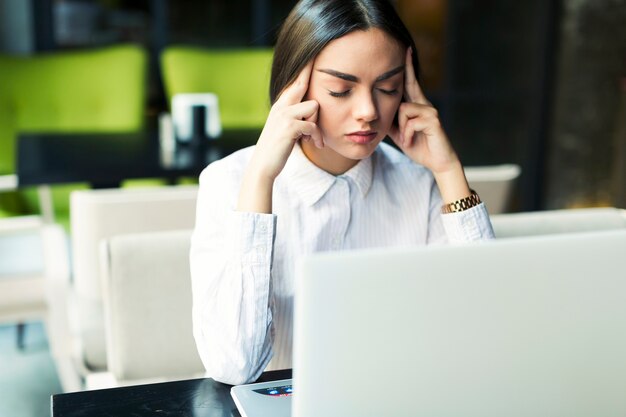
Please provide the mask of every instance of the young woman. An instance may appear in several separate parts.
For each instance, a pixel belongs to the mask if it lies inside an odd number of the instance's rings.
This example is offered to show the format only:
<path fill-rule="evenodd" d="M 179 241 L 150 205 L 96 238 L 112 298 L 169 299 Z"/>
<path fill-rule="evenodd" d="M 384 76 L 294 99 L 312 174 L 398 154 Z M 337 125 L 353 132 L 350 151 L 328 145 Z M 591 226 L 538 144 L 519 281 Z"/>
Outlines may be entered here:
<path fill-rule="evenodd" d="M 468 186 L 461 163 L 440 124 L 437 112 L 426 99 L 416 77 L 418 66 L 415 45 L 396 12 L 386 0 L 300 0 L 284 23 L 276 43 L 270 90 L 272 108 L 256 146 L 238 152 L 207 167 L 201 175 L 196 224 L 191 251 L 194 332 L 200 355 L 210 377 L 233 385 L 253 381 L 266 369 L 291 368 L 294 261 L 304 254 L 321 251 L 484 240 L 494 237 L 485 207 Z M 388 135 L 403 152 L 381 142 Z"/>

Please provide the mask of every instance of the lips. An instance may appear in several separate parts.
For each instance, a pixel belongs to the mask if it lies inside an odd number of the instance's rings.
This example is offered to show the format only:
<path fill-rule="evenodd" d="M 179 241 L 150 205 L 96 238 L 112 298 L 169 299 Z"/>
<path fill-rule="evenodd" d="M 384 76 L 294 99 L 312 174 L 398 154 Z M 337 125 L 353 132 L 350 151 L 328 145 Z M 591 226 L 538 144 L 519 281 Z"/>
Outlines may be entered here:
<path fill-rule="evenodd" d="M 367 144 L 371 142 L 375 139 L 377 135 L 377 131 L 359 131 L 355 132 L 349 133 L 345 136 L 351 142 L 359 144 Z"/>

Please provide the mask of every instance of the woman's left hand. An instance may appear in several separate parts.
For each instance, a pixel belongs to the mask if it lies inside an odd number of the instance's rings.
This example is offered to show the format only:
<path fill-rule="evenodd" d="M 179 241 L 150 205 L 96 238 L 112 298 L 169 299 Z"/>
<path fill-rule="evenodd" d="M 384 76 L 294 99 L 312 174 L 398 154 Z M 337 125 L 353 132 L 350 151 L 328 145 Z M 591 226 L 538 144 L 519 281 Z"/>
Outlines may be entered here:
<path fill-rule="evenodd" d="M 415 162 L 424 166 L 429 169 L 435 174 L 445 173 L 453 169 L 457 169 L 460 163 L 458 157 L 441 125 L 437 111 L 425 97 L 415 76 L 410 47 L 406 53 L 404 92 L 404 101 L 400 104 L 398 116 L 399 126 L 393 126 L 389 134 L 391 138 L 400 149 Z"/>

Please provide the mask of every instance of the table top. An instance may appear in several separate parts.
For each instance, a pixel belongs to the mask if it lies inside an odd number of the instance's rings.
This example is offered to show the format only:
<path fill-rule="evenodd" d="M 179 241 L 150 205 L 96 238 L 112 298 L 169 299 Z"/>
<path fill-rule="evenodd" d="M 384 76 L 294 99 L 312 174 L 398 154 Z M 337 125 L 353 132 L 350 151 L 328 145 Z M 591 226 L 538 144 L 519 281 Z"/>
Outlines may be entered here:
<path fill-rule="evenodd" d="M 18 187 L 34 185 L 80 182 L 87 182 L 96 188 L 115 187 L 124 179 L 149 178 L 162 178 L 172 180 L 187 176 L 197 177 L 208 164 L 242 148 L 255 144 L 260 133 L 258 129 L 224 131 L 218 139 L 202 141 L 199 145 L 179 144 L 173 141 L 168 146 L 160 139 L 157 130 L 137 133 L 21 133 L 18 138 L 17 183 Z"/>
<path fill-rule="evenodd" d="M 105 389 L 53 395 L 51 399 L 52 417 L 89 417 L 93 416 L 104 417 L 135 416 L 135 417 L 160 415 L 165 416 L 192 416 L 196 417 L 231 416 L 240 416 L 230 394 L 231 385 L 223 384 L 208 378 L 188 380 Z M 257 382 L 263 382 L 291 378 L 292 370 L 266 371 Z"/>

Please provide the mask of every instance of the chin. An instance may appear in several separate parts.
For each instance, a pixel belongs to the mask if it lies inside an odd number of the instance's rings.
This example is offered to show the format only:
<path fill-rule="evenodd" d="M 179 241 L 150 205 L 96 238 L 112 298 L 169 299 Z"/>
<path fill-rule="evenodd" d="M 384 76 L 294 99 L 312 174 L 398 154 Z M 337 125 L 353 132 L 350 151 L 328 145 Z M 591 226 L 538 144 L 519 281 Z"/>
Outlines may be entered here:
<path fill-rule="evenodd" d="M 341 153 L 344 157 L 355 160 L 362 160 L 367 158 L 371 156 L 374 152 L 378 145 L 379 145 L 380 141 L 376 141 L 365 145 L 349 144 L 342 149 Z"/>

